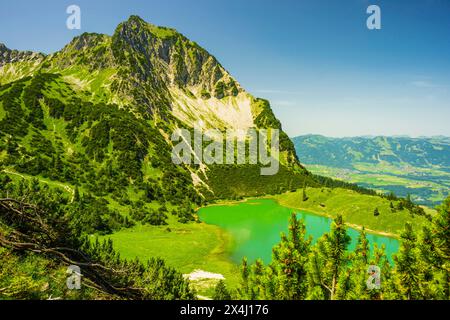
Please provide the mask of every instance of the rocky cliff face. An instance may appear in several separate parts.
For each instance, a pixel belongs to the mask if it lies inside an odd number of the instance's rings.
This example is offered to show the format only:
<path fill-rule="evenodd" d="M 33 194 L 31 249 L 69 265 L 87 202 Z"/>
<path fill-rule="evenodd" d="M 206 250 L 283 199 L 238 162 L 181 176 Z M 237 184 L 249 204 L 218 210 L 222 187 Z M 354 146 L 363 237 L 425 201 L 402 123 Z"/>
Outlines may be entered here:
<path fill-rule="evenodd" d="M 0 43 L 0 67 L 4 66 L 5 64 L 18 62 L 31 61 L 41 61 L 44 57 L 44 55 L 40 53 L 37 53 L 29 51 L 24 51 L 12 50 L 8 48 L 2 43 Z"/>
<path fill-rule="evenodd" d="M 38 53 L 14 51 L 0 45 L 0 66 L 14 62 L 34 61 L 40 63 L 39 69 L 48 72 L 58 72 L 80 89 L 107 91 L 110 101 L 138 105 L 140 111 L 147 111 L 152 114 L 163 115 L 169 111 L 182 121 L 191 126 L 201 119 L 205 126 L 223 128 L 229 127 L 248 128 L 254 125 L 251 105 L 253 98 L 244 91 L 239 84 L 222 66 L 215 57 L 195 43 L 173 29 L 157 26 L 147 23 L 137 16 L 131 16 L 128 20 L 118 25 L 113 36 L 93 33 L 85 33 L 75 38 L 60 51 L 46 57 Z M 36 67 L 17 74 L 17 78 L 34 74 Z M 3 80 L 9 81 L 16 80 L 13 74 Z M 98 88 L 91 88 L 94 81 Z"/>
<path fill-rule="evenodd" d="M 0 84 L 11 82 L 32 74 L 39 68 L 42 62 L 45 58 L 45 54 L 27 51 L 12 50 L 8 48 L 2 43 L 0 43 Z"/>
<path fill-rule="evenodd" d="M 157 26 L 147 23 L 137 16 L 131 16 L 128 20 L 118 25 L 112 36 L 92 33 L 86 33 L 75 38 L 60 51 L 47 57 L 42 65 L 42 70 L 61 73 L 73 84 L 84 89 L 95 90 L 89 84 L 95 82 L 103 91 L 107 91 L 110 102 L 132 105 L 141 112 L 147 112 L 167 120 L 169 113 L 173 113 L 182 121 L 192 126 L 198 119 L 198 115 L 203 113 L 205 125 L 212 127 L 226 127 L 232 125 L 232 120 L 221 121 L 212 110 L 196 107 L 200 104 L 217 105 L 222 111 L 230 106 L 231 119 L 242 116 L 245 129 L 253 124 L 248 122 L 250 97 L 244 102 L 245 110 L 240 113 L 239 106 L 230 100 L 245 92 L 238 83 L 220 64 L 215 57 L 195 43 L 173 29 Z M 229 101 L 221 100 L 230 97 Z"/>
<path fill-rule="evenodd" d="M 155 26 L 144 21 L 136 16 L 132 16 L 129 20 L 120 24 L 117 28 L 112 38 L 112 45 L 116 59 L 119 64 L 127 64 L 131 66 L 136 75 L 144 80 L 151 78 L 158 82 L 163 82 L 165 86 L 170 87 L 175 85 L 184 88 L 196 89 L 203 92 L 205 96 L 209 94 L 219 98 L 231 95 L 237 95 L 241 90 L 239 86 L 228 73 L 211 54 L 173 29 Z"/>

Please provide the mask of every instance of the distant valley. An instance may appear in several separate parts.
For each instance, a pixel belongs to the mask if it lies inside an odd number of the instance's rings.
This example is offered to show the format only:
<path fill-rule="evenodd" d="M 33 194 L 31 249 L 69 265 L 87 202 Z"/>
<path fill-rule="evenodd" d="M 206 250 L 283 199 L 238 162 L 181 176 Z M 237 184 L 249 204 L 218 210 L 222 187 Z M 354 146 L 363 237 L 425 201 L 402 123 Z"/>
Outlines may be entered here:
<path fill-rule="evenodd" d="M 442 202 L 449 193 L 450 185 L 450 138 L 442 136 L 413 138 L 401 136 L 387 137 L 367 137 L 333 138 L 317 135 L 305 135 L 292 138 L 298 156 L 301 162 L 313 173 L 356 183 L 361 186 L 388 192 L 392 191 L 400 196 L 405 196 L 409 193 L 412 199 L 417 203 L 429 206 L 434 206 Z"/>

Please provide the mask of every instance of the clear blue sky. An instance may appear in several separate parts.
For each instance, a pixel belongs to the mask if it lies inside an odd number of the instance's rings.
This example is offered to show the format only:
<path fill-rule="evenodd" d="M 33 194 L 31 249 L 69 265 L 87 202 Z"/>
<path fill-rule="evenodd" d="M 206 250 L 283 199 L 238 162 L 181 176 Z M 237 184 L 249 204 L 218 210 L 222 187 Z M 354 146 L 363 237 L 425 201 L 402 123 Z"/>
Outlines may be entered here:
<path fill-rule="evenodd" d="M 209 1 L 201 0 L 105 1 L 57 0 L 49 1 L 0 0 L 0 41 L 13 49 L 42 51 L 48 53 L 58 50 L 80 32 L 65 29 L 66 9 L 69 4 L 78 4 L 82 11 L 82 32 L 95 32 L 112 34 L 117 24 L 135 13 L 153 24 L 174 27 L 215 55 L 246 89 L 253 94 L 270 100 L 274 110 L 289 135 L 315 133 L 333 136 L 376 135 L 450 135 L 450 0 L 303 0 L 283 1 L 245 0 Z M 366 27 L 366 9 L 370 3 L 381 6 L 382 30 L 369 31 Z"/>

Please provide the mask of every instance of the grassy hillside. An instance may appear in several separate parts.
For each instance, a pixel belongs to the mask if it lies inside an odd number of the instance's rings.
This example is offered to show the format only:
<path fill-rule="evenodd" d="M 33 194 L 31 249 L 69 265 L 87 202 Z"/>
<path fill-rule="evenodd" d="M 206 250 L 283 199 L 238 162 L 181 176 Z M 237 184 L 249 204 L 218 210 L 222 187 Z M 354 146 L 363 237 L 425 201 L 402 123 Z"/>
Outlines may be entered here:
<path fill-rule="evenodd" d="M 272 196 L 282 205 L 293 208 L 302 209 L 335 218 L 339 213 L 343 215 L 344 221 L 357 228 L 362 226 L 371 231 L 398 236 L 403 229 L 406 222 L 411 222 L 414 227 L 418 229 L 430 222 L 425 217 L 417 215 L 413 215 L 406 209 L 401 210 L 395 209 L 395 213 L 390 207 L 391 201 L 377 196 L 363 195 L 350 190 L 338 188 L 333 189 L 327 188 L 306 188 L 306 194 L 309 200 L 303 201 L 303 192 L 301 189 L 293 192 Z M 392 201 L 394 208 L 398 206 L 398 201 Z M 375 208 L 380 212 L 378 216 L 374 215 Z M 434 210 L 427 209 L 428 213 L 433 214 Z"/>
<path fill-rule="evenodd" d="M 166 264 L 174 268 L 187 275 L 195 270 L 202 270 L 208 272 L 221 274 L 225 277 L 227 285 L 231 287 L 236 287 L 239 280 L 239 267 L 231 261 L 228 255 L 231 242 L 229 235 L 216 226 L 199 223 L 182 224 L 170 218 L 168 226 L 160 226 L 138 225 L 132 228 L 119 231 L 111 235 L 101 237 L 100 239 L 113 239 L 115 249 L 126 259 L 133 259 L 138 258 L 143 261 L 153 257 L 159 257 L 165 260 Z M 210 295 L 210 291 L 215 283 L 214 279 L 210 281 L 206 279 L 200 282 L 193 281 L 193 286 L 203 295 Z"/>

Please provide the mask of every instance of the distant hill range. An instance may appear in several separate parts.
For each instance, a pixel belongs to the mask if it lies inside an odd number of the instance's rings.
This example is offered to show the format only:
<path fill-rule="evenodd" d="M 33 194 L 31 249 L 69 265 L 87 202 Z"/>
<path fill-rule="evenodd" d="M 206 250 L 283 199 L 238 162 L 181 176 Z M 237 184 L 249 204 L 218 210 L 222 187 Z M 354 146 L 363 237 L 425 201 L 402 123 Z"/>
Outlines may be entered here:
<path fill-rule="evenodd" d="M 450 137 L 440 136 L 412 138 L 405 136 L 393 136 L 334 138 L 317 135 L 305 135 L 292 138 L 298 156 L 301 162 L 307 166 L 313 173 L 330 176 L 343 180 L 357 183 L 362 186 L 387 191 L 392 191 L 399 195 L 404 196 L 410 193 L 413 199 L 419 203 L 432 206 L 439 203 L 449 194 L 450 184 Z"/>

